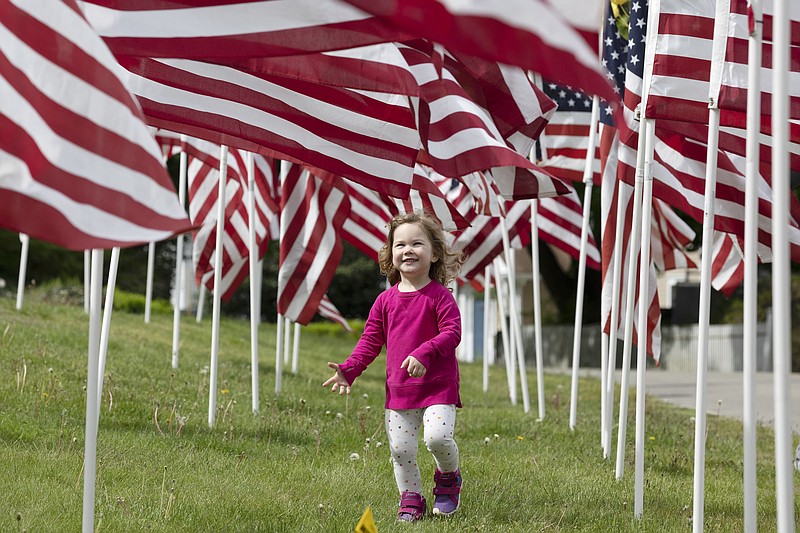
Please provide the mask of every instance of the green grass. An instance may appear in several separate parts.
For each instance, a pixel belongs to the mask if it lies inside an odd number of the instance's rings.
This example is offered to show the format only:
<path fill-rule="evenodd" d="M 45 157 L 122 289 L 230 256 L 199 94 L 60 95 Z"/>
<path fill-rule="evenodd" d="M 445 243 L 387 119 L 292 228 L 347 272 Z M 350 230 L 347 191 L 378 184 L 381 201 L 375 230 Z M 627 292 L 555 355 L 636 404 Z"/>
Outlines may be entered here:
<path fill-rule="evenodd" d="M 599 383 L 589 378 L 580 382 L 577 430 L 569 431 L 569 375 L 545 375 L 546 419 L 536 421 L 535 373 L 530 372 L 532 414 L 508 402 L 504 368 L 491 368 L 489 394 L 481 390 L 482 366 L 461 364 L 463 409 L 455 426 L 465 484 L 462 508 L 452 519 L 427 519 L 416 525 L 394 523 L 398 497 L 391 467 L 383 429 L 383 368 L 380 359 L 356 384 L 348 400 L 320 387 L 329 374 L 324 362 L 344 360 L 357 338 L 320 327 L 302 331 L 299 374 L 285 373 L 282 395 L 274 396 L 274 324 L 260 328 L 260 414 L 251 414 L 249 321 L 224 320 L 221 329 L 216 426 L 208 428 L 208 372 L 211 322 L 182 318 L 180 368 L 171 369 L 172 315 L 156 314 L 144 325 L 142 315 L 114 312 L 99 430 L 95 523 L 98 531 L 183 531 L 350 532 L 367 506 L 372 508 L 379 531 L 496 532 L 569 531 L 690 531 L 693 471 L 693 414 L 649 398 L 646 407 L 646 429 L 644 514 L 640 521 L 633 518 L 633 415 L 636 400 L 632 396 L 625 477 L 615 481 L 613 461 L 602 461 L 599 443 Z M 0 301 L 0 531 L 78 531 L 82 509 L 87 323 L 82 307 L 55 303 L 31 291 L 20 313 L 10 297 Z M 743 531 L 741 423 L 709 416 L 705 516 L 707 531 Z M 769 428 L 758 429 L 758 531 L 776 530 L 773 437 Z M 420 462 L 426 484 L 432 485 L 433 461 L 421 445 Z M 800 519 L 800 505 L 795 497 L 796 516 Z"/>

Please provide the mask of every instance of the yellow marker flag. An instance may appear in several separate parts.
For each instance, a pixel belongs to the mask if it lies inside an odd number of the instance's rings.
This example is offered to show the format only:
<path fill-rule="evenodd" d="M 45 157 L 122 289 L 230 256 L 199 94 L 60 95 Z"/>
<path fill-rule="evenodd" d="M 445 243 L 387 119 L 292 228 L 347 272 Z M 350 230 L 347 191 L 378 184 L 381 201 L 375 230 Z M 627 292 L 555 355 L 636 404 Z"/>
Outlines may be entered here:
<path fill-rule="evenodd" d="M 378 533 L 377 527 L 370 507 L 368 506 L 361 517 L 355 528 L 354 533 Z"/>

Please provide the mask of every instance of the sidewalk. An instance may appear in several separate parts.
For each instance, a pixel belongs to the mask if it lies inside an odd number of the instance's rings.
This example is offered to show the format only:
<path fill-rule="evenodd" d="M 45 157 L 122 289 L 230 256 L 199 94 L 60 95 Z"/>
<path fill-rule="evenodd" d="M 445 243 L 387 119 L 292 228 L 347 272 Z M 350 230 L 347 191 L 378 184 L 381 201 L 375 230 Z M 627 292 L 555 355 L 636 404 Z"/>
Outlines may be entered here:
<path fill-rule="evenodd" d="M 707 378 L 706 401 L 708 415 L 720 415 L 741 420 L 743 416 L 743 375 L 739 373 L 708 373 Z M 674 372 L 655 369 L 648 369 L 646 373 L 646 393 L 656 396 L 666 401 L 686 408 L 695 409 L 696 395 L 696 375 L 692 373 Z M 761 423 L 771 425 L 774 423 L 773 373 L 756 373 L 755 384 L 756 419 Z M 796 434 L 800 434 L 800 373 L 794 373 L 789 376 L 789 419 L 792 429 Z M 631 374 L 630 383 L 635 387 L 635 369 Z M 618 384 L 622 372 L 617 372 Z"/>

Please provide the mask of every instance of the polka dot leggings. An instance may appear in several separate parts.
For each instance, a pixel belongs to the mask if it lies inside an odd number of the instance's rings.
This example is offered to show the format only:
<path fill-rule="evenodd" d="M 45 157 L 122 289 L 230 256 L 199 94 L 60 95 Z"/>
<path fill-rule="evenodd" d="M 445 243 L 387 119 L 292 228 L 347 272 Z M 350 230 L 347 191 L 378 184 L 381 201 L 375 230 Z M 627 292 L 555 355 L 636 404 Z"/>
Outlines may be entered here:
<path fill-rule="evenodd" d="M 423 439 L 428 451 L 432 454 L 438 469 L 443 472 L 454 472 L 458 467 L 458 447 L 453 437 L 456 415 L 456 406 L 452 405 L 433 405 L 423 409 L 397 410 L 386 409 L 385 414 L 385 424 L 393 462 L 396 481 L 401 495 L 403 491 L 422 492 L 422 482 L 417 460 L 419 427 L 423 427 Z"/>

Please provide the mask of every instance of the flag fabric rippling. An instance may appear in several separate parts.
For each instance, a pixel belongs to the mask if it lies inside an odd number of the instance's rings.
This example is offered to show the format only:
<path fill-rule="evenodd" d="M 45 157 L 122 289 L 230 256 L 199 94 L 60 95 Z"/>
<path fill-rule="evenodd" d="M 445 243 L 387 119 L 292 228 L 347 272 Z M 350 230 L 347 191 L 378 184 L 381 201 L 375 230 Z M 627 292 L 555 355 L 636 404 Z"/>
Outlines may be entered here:
<path fill-rule="evenodd" d="M 162 155 L 134 99 L 118 75 L 116 61 L 73 2 L 5 1 L 0 12 L 0 204 L 0 226 L 74 250 L 121 247 L 166 239 L 191 227 L 163 164 Z"/>

